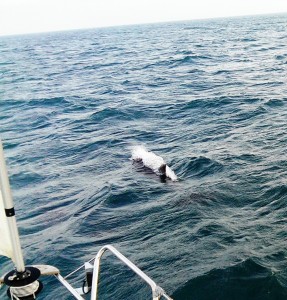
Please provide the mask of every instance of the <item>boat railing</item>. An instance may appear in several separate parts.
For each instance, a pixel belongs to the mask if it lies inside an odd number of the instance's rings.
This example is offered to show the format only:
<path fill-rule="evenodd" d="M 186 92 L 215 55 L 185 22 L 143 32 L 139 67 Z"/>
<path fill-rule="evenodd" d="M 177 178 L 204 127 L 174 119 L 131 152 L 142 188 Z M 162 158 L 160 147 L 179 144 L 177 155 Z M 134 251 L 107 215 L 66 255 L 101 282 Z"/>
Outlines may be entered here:
<path fill-rule="evenodd" d="M 160 286 L 159 286 L 148 276 L 133 263 L 116 249 L 116 248 L 111 245 L 106 245 L 101 248 L 98 252 L 96 256 L 90 260 L 87 264 L 89 264 L 94 260 L 93 266 L 91 265 L 93 269 L 92 275 L 91 286 L 91 300 L 98 300 L 98 287 L 99 279 L 100 265 L 101 259 L 104 253 L 108 250 L 113 254 L 149 285 L 152 291 L 152 300 L 160 300 L 162 297 L 168 300 L 172 300 Z M 89 287 L 86 287 L 86 291 L 81 288 L 79 289 L 75 289 L 68 283 L 67 278 L 69 277 L 85 266 L 84 265 L 74 271 L 65 277 L 63 277 L 59 274 L 55 275 L 60 282 L 73 294 L 76 299 L 83 300 L 82 295 L 89 291 Z"/>

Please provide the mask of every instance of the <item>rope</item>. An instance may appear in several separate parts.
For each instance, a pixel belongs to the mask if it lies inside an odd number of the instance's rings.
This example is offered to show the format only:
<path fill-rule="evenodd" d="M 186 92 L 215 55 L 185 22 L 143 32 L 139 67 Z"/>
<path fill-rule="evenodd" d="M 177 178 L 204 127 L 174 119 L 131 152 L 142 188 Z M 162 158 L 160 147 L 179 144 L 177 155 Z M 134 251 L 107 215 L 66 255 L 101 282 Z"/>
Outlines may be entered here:
<path fill-rule="evenodd" d="M 82 290 L 83 294 L 87 295 L 87 293 L 88 295 L 91 290 L 91 289 L 88 285 L 87 288 L 87 292 L 85 291 L 86 283 L 87 283 L 86 279 L 84 279 L 82 285 Z"/>
<path fill-rule="evenodd" d="M 19 300 L 19 297 L 25 297 L 33 295 L 34 299 L 36 299 L 35 294 L 39 287 L 39 282 L 37 281 L 34 282 L 25 286 L 19 287 L 10 287 L 10 291 L 12 299 L 15 298 L 13 299 Z"/>

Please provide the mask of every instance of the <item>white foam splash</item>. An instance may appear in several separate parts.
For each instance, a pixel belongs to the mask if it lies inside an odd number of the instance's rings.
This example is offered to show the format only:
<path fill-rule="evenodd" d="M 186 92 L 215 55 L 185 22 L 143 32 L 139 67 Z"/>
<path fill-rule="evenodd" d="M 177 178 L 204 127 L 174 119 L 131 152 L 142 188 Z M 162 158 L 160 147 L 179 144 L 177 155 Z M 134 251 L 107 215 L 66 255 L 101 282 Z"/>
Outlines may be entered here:
<path fill-rule="evenodd" d="M 144 165 L 152 170 L 157 174 L 159 174 L 159 169 L 162 165 L 166 163 L 163 158 L 157 155 L 152 152 L 147 150 L 144 146 L 136 146 L 132 148 L 132 159 L 136 161 L 141 161 Z M 169 166 L 166 165 L 166 176 L 172 180 L 172 181 L 176 181 L 177 177 L 175 173 L 171 170 Z"/>

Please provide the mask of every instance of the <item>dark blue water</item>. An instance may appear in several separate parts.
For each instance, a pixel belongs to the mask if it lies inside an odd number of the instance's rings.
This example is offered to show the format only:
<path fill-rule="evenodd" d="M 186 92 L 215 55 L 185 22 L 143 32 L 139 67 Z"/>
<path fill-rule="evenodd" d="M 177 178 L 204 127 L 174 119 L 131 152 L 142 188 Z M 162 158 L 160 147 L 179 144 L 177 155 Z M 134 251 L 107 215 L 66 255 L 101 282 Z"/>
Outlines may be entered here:
<path fill-rule="evenodd" d="M 287 270 L 286 231 L 287 209 L 287 164 L 286 159 L 287 133 L 287 35 L 286 30 L 287 16 L 279 15 L 124 27 L 34 35 L 7 37 L 0 38 L 0 119 L 1 137 L 4 143 L 24 255 L 28 264 L 51 264 L 60 268 L 65 275 L 93 256 L 104 244 L 112 244 L 145 271 L 175 299 L 264 300 L 287 299 Z M 141 281 L 110 256 L 103 260 L 100 293 L 101 299 L 149 299 L 150 292 Z M 179 182 L 161 182 L 158 177 L 133 165 L 130 159 L 130 147 L 139 143 L 163 157 L 179 177 Z M 71 299 L 54 278 L 44 280 L 45 287 L 40 299 Z M 12 269 L 8 259 L 1 258 L 2 272 Z M 72 280 L 81 284 L 82 274 Z"/>

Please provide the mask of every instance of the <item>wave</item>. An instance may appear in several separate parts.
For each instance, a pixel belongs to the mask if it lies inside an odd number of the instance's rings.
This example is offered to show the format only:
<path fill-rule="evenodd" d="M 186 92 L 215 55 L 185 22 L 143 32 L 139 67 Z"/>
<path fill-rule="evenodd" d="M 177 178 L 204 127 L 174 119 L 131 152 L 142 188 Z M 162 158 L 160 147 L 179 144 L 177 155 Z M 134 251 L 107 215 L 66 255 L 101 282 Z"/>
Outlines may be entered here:
<path fill-rule="evenodd" d="M 29 100 L 27 104 L 30 106 L 50 106 L 54 107 L 55 106 L 61 106 L 70 104 L 69 100 L 68 100 L 64 97 L 55 97 L 51 98 L 45 98 L 33 99 Z"/>
<path fill-rule="evenodd" d="M 190 300 L 195 299 L 199 300 L 222 299 L 247 300 L 280 300 L 286 299 L 287 295 L 286 289 L 280 282 L 271 270 L 259 264 L 254 259 L 247 259 L 247 260 L 234 266 L 213 270 L 202 276 L 190 280 L 177 290 L 171 297 L 175 300 Z"/>
<path fill-rule="evenodd" d="M 147 64 L 143 69 L 153 68 L 158 67 L 163 67 L 165 66 L 171 68 L 178 67 L 186 65 L 194 65 L 206 60 L 211 60 L 211 58 L 210 56 L 200 55 L 195 54 L 193 55 L 184 55 L 178 58 L 174 58 L 166 60 L 160 60 L 156 62 L 151 64 Z"/>
<path fill-rule="evenodd" d="M 266 106 L 273 107 L 282 107 L 284 105 L 285 99 L 269 99 L 265 104 Z"/>
<path fill-rule="evenodd" d="M 183 110 L 190 109 L 196 109 L 205 108 L 209 109 L 214 108 L 219 108 L 217 109 L 223 108 L 230 105 L 235 104 L 241 100 L 237 97 L 232 97 L 220 96 L 222 97 L 217 97 L 196 99 L 191 101 L 187 103 L 183 109 Z"/>
<path fill-rule="evenodd" d="M 199 156 L 201 157 L 188 157 L 181 159 L 181 161 L 175 164 L 175 165 L 178 170 L 178 174 L 180 174 L 180 177 L 185 178 L 190 178 L 194 177 L 201 178 L 207 176 L 213 175 L 222 171 L 224 166 L 220 163 L 216 161 L 203 156 Z"/>
<path fill-rule="evenodd" d="M 134 119 L 134 115 L 130 113 L 126 110 L 120 109 L 122 108 L 107 107 L 106 108 L 98 109 L 99 110 L 91 114 L 90 119 L 94 121 L 100 122 L 105 120 L 115 118 L 119 120 L 132 120 Z"/>
<path fill-rule="evenodd" d="M 275 186 L 269 189 L 264 193 L 263 197 L 266 198 L 274 200 L 279 200 L 283 198 L 285 201 L 287 198 L 287 185 L 282 185 L 278 186 Z"/>

